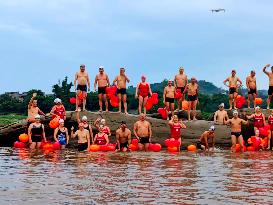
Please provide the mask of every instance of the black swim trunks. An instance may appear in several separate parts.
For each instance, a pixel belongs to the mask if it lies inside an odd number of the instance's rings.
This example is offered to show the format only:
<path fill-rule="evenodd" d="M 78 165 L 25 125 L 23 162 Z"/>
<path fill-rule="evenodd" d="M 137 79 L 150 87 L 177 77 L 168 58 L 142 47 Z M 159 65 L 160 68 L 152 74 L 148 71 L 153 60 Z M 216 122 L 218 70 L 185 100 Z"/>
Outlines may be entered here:
<path fill-rule="evenodd" d="M 32 143 L 33 142 L 42 142 L 42 136 L 40 135 L 33 135 L 35 136 L 31 136 Z"/>
<path fill-rule="evenodd" d="M 241 132 L 231 132 L 231 136 L 232 135 L 236 136 L 236 138 L 240 137 L 242 135 Z"/>
<path fill-rule="evenodd" d="M 257 90 L 255 89 L 250 88 L 250 91 L 249 89 L 248 94 L 257 94 Z"/>
<path fill-rule="evenodd" d="M 229 88 L 229 94 L 232 94 L 237 93 L 237 89 L 233 87 L 231 88 Z"/>
<path fill-rule="evenodd" d="M 269 86 L 268 93 L 268 95 L 272 95 L 273 93 L 273 86 Z"/>
<path fill-rule="evenodd" d="M 98 87 L 98 94 L 106 94 L 106 86 L 104 87 Z"/>
<path fill-rule="evenodd" d="M 165 97 L 165 102 L 174 103 L 174 98 Z"/>
<path fill-rule="evenodd" d="M 192 102 L 197 100 L 197 95 L 188 95 L 188 101 L 191 101 Z"/>
<path fill-rule="evenodd" d="M 144 145 L 145 144 L 150 143 L 150 137 L 140 137 L 139 139 L 139 143 Z"/>
<path fill-rule="evenodd" d="M 120 88 L 122 89 L 117 89 L 117 94 L 119 94 L 123 95 L 127 94 L 126 89 L 127 88 Z"/>
<path fill-rule="evenodd" d="M 88 143 L 87 142 L 85 143 L 79 143 L 78 146 L 78 151 L 83 151 L 87 149 L 88 147 Z"/>
<path fill-rule="evenodd" d="M 128 142 L 124 142 L 126 143 L 120 143 L 120 149 L 127 148 L 128 148 Z M 116 150 L 118 150 L 118 143 L 116 146 Z"/>
<path fill-rule="evenodd" d="M 185 89 L 185 87 L 178 87 L 175 89 L 180 90 L 181 94 L 182 92 L 182 95 Z"/>
<path fill-rule="evenodd" d="M 77 85 L 77 90 L 84 91 L 82 92 L 87 92 L 87 85 Z"/>
<path fill-rule="evenodd" d="M 201 143 L 203 142 L 199 141 L 196 143 L 197 150 L 198 149 L 202 150 L 202 145 L 205 145 Z"/>

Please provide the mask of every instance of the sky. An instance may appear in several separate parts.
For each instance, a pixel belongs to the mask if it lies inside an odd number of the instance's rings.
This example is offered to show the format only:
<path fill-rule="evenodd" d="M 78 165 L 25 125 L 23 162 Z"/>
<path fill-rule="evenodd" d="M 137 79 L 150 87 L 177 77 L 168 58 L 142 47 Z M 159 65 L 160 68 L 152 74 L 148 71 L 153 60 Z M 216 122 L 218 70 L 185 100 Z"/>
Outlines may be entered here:
<path fill-rule="evenodd" d="M 85 64 L 92 83 L 92 85 L 99 66 L 103 66 L 111 81 L 119 72 L 119 67 L 125 67 L 127 75 L 131 80 L 130 85 L 136 85 L 140 80 L 140 76 L 146 74 L 148 82 L 160 82 L 164 79 L 172 79 L 177 72 L 179 67 L 183 66 L 188 77 L 195 77 L 199 80 L 213 82 L 216 86 L 223 87 L 223 81 L 230 73 L 232 69 L 236 69 L 238 75 L 244 82 L 251 69 L 256 69 L 258 89 L 268 89 L 268 77 L 262 73 L 262 67 L 268 63 L 273 63 L 273 16 L 272 12 L 273 1 L 269 0 L 139 0 L 11 0 L 0 0 L 0 69 L 1 73 L 0 88 L 0 93 L 12 91 L 27 91 L 31 89 L 40 89 L 47 93 L 51 93 L 52 85 L 68 76 L 70 81 L 74 80 L 75 72 L 79 70 L 79 64 Z M 227 12 L 212 13 L 210 9 L 224 8 Z"/>

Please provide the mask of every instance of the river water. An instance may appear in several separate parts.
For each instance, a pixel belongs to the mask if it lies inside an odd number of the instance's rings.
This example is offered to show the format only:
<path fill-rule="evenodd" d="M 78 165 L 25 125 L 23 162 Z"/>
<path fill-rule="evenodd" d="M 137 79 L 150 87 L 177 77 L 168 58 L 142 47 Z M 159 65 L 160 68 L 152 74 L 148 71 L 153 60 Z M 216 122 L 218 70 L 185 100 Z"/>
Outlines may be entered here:
<path fill-rule="evenodd" d="M 142 153 L 138 152 L 128 153 L 82 153 L 72 150 L 65 150 L 48 153 L 37 151 L 31 153 L 28 149 L 24 150 L 15 150 L 11 148 L 0 148 L 0 204 L 85 204 L 226 204 L 273 204 L 273 156 L 271 152 L 231 153 L 227 151 L 218 151 L 214 153 L 191 153 L 183 152 L 179 154 L 171 154 L 164 151 L 157 153 Z"/>

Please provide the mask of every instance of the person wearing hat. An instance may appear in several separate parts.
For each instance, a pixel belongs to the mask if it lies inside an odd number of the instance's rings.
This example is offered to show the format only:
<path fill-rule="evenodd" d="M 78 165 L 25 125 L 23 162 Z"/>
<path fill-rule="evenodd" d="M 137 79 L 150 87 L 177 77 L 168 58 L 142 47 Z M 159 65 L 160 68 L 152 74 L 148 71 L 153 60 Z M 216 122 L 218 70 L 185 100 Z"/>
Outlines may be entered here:
<path fill-rule="evenodd" d="M 116 131 L 116 139 L 117 143 L 116 150 L 126 152 L 124 151 L 128 151 L 128 148 L 131 143 L 131 132 L 127 127 L 127 125 L 125 121 L 122 121 L 120 126 Z"/>
<path fill-rule="evenodd" d="M 106 120 L 102 118 L 98 118 L 94 121 L 94 125 L 99 131 L 99 127 L 102 126 L 103 128 L 103 132 L 108 135 L 109 138 L 111 135 L 111 131 L 109 127 L 107 126 L 106 121 Z"/>
<path fill-rule="evenodd" d="M 150 86 L 150 84 L 146 82 L 146 78 L 143 74 L 143 76 L 141 76 L 141 82 L 137 85 L 135 95 L 136 100 L 138 98 L 139 103 L 138 110 L 140 115 L 142 112 L 142 106 L 143 108 L 143 113 L 146 114 L 146 109 L 145 105 L 146 105 L 149 94 L 152 96 L 152 92 Z"/>
<path fill-rule="evenodd" d="M 35 98 L 37 97 L 37 93 L 33 93 L 28 105 L 28 115 L 27 122 L 28 120 L 28 125 L 32 124 L 31 123 L 36 121 L 35 118 L 38 114 L 44 116 L 45 116 L 45 113 L 41 111 L 39 107 L 38 108 L 37 100 Z"/>
<path fill-rule="evenodd" d="M 249 116 L 246 116 L 248 120 L 249 119 L 254 119 L 254 131 L 265 126 L 266 125 L 265 116 L 261 111 L 260 107 L 258 106 L 256 106 L 255 109 L 255 113 Z"/>
<path fill-rule="evenodd" d="M 89 91 L 90 91 L 90 83 L 89 76 L 85 68 L 85 65 L 81 64 L 80 67 L 80 71 L 78 71 L 75 75 L 74 85 L 76 92 L 76 112 L 78 109 L 79 103 L 81 99 L 79 99 L 79 95 L 82 94 L 83 98 L 83 111 L 85 111 L 87 91 Z M 88 90 L 87 90 L 87 86 L 88 86 Z"/>
<path fill-rule="evenodd" d="M 250 103 L 251 99 L 252 99 L 254 107 L 256 107 L 255 99 L 257 96 L 257 91 L 256 76 L 255 76 L 256 74 L 254 70 L 252 70 L 250 74 L 246 79 L 246 84 L 248 91 L 248 101 L 247 99 L 248 104 L 248 108 L 250 108 Z"/>
<path fill-rule="evenodd" d="M 178 116 L 176 115 L 175 114 L 169 122 L 170 132 L 170 139 L 172 140 L 176 140 L 180 143 L 179 144 L 177 147 L 179 152 L 180 152 L 182 142 L 181 141 L 181 129 L 186 129 L 186 125 L 181 121 L 183 120 L 179 120 Z"/>
<path fill-rule="evenodd" d="M 172 117 L 174 114 L 174 107 L 175 91 L 175 87 L 173 86 L 173 82 L 174 81 L 170 80 L 169 79 L 168 84 L 164 89 L 163 96 L 163 103 L 164 103 L 166 107 L 166 111 L 168 115 L 168 112 L 171 112 Z"/>
<path fill-rule="evenodd" d="M 124 113 L 127 114 L 128 114 L 127 109 L 127 98 L 126 85 L 127 81 L 129 83 L 130 81 L 128 77 L 126 76 L 125 72 L 125 68 L 120 68 L 120 74 L 114 79 L 113 84 L 117 86 L 117 92 L 119 100 L 119 111 L 121 114 L 121 102 L 123 102 L 124 109 Z"/>
<path fill-rule="evenodd" d="M 85 123 L 81 122 L 79 124 L 79 128 L 74 134 L 74 128 L 72 125 L 71 130 L 71 137 L 72 139 L 77 137 L 78 141 L 78 151 L 80 151 L 89 150 L 90 146 L 90 135 L 88 130 L 84 128 L 84 124 Z"/>
<path fill-rule="evenodd" d="M 199 86 L 197 82 L 196 78 L 192 77 L 191 80 L 191 82 L 187 84 L 185 89 L 183 93 L 184 93 L 184 96 L 187 92 L 188 96 L 188 101 L 189 105 L 188 114 L 188 121 L 192 120 L 191 119 L 191 111 L 192 109 L 193 120 L 197 120 L 196 117 L 196 107 L 198 102 L 198 98 Z"/>
<path fill-rule="evenodd" d="M 234 152 L 236 151 L 236 143 L 239 143 L 242 152 L 244 151 L 243 146 L 243 141 L 244 143 L 243 137 L 241 131 L 242 133 L 242 124 L 246 124 L 249 122 L 244 120 L 240 118 L 239 118 L 237 109 L 236 111 L 235 109 L 233 112 L 233 118 L 226 121 L 225 124 L 231 126 L 231 140 L 232 144 L 231 151 Z"/>
<path fill-rule="evenodd" d="M 107 97 L 106 88 L 110 86 L 110 82 L 108 76 L 104 71 L 104 69 L 101 65 L 99 68 L 99 73 L 96 75 L 94 85 L 94 90 L 95 92 L 98 91 L 99 104 L 100 108 L 99 112 L 101 112 L 103 111 L 102 106 L 103 108 L 103 100 L 105 103 L 105 108 L 107 113 L 108 111 L 108 101 Z M 97 86 L 98 84 L 98 88 L 97 90 Z"/>
<path fill-rule="evenodd" d="M 64 105 L 62 104 L 62 100 L 58 98 L 57 97 L 54 101 L 55 105 L 52 108 L 50 112 L 50 113 L 54 118 L 57 117 L 60 119 L 66 120 L 66 111 Z"/>
<path fill-rule="evenodd" d="M 93 142 L 93 133 L 92 126 L 88 123 L 88 119 L 87 116 L 83 115 L 85 116 L 82 116 L 82 118 L 80 118 L 80 114 L 78 113 L 80 113 L 80 109 L 79 108 L 76 114 L 76 116 L 78 124 L 82 123 L 84 128 L 85 129 L 89 131 L 89 133 L 90 139 L 92 144 Z"/>
<path fill-rule="evenodd" d="M 64 121 L 65 120 L 61 119 L 59 121 L 59 127 L 57 127 L 54 131 L 54 139 L 55 141 L 60 143 L 61 145 L 61 147 L 63 150 L 68 143 L 69 141 L 68 129 L 65 127 L 64 126 Z"/>
<path fill-rule="evenodd" d="M 267 68 L 270 67 L 270 64 L 268 64 L 264 66 L 263 71 L 268 77 L 269 79 L 269 85 L 268 94 L 267 105 L 267 109 L 270 109 L 270 105 L 272 97 L 273 91 L 273 66 L 271 66 L 271 72 L 266 71 Z"/>
<path fill-rule="evenodd" d="M 183 109 L 182 106 L 182 101 L 184 100 L 184 96 L 183 93 L 185 88 L 188 83 L 188 79 L 184 72 L 184 68 L 182 67 L 180 67 L 179 70 L 179 74 L 176 75 L 174 79 L 174 85 L 176 89 L 176 91 L 179 91 L 182 95 L 183 96 L 179 99 L 178 100 L 177 105 L 178 103 L 178 107 L 177 110 L 179 111 L 181 107 L 181 111 Z"/>
<path fill-rule="evenodd" d="M 227 112 L 224 108 L 224 103 L 221 103 L 218 107 L 220 108 L 215 112 L 214 117 L 214 123 L 217 124 L 224 125 L 226 120 L 230 119 L 229 118 Z"/>
<path fill-rule="evenodd" d="M 238 109 L 236 107 L 236 99 L 238 95 L 238 87 L 239 89 L 242 85 L 242 81 L 236 76 L 236 71 L 232 69 L 231 76 L 229 77 L 223 82 L 225 86 L 229 87 L 229 102 L 230 108 L 228 109 L 232 110 L 232 105 L 234 105 L 234 109 Z M 228 86 L 227 84 L 228 81 Z"/>
<path fill-rule="evenodd" d="M 29 125 L 28 132 L 30 147 L 31 149 L 40 148 L 41 144 L 42 141 L 46 141 L 45 131 L 44 130 L 44 126 L 41 122 L 41 118 L 39 114 L 38 113 L 35 117 L 35 121 Z"/>
<path fill-rule="evenodd" d="M 211 141 L 212 147 L 211 147 L 213 152 L 215 145 L 215 127 L 213 126 L 211 126 L 208 131 L 205 131 L 201 136 L 197 143 L 196 147 L 199 149 L 203 150 L 207 151 L 205 150 L 209 151 L 209 140 Z"/>

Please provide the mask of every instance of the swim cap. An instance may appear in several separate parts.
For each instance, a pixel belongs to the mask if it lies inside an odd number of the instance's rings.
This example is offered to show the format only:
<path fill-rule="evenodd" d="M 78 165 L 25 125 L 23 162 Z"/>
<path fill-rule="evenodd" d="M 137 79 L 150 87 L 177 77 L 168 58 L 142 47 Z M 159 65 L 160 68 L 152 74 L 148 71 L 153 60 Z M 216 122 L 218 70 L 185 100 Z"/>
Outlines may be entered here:
<path fill-rule="evenodd" d="M 217 107 L 224 107 L 224 103 L 222 103 Z"/>
<path fill-rule="evenodd" d="M 87 116 L 83 116 L 82 119 L 82 121 L 87 121 Z"/>
<path fill-rule="evenodd" d="M 102 66 L 100 66 L 99 69 L 104 69 L 104 67 Z"/>
<path fill-rule="evenodd" d="M 143 75 L 142 74 L 141 78 L 145 78 L 145 79 L 147 78 Z"/>
<path fill-rule="evenodd" d="M 64 121 L 65 120 L 61 119 L 60 118 L 59 123 L 64 123 Z"/>
<path fill-rule="evenodd" d="M 101 123 L 105 123 L 106 122 L 105 119 L 101 119 Z"/>
<path fill-rule="evenodd" d="M 209 129 L 209 131 L 215 131 L 215 127 L 212 125 Z"/>
<path fill-rule="evenodd" d="M 36 116 L 35 114 L 35 119 L 41 119 L 41 117 L 38 113 Z"/>
<path fill-rule="evenodd" d="M 256 105 L 255 110 L 259 110 L 260 108 L 261 107 L 257 106 Z"/>
<path fill-rule="evenodd" d="M 55 104 L 63 102 L 60 100 L 62 99 L 57 98 L 54 100 L 54 102 Z"/>
<path fill-rule="evenodd" d="M 233 111 L 233 115 L 238 114 L 238 112 L 239 111 L 235 110 Z"/>

